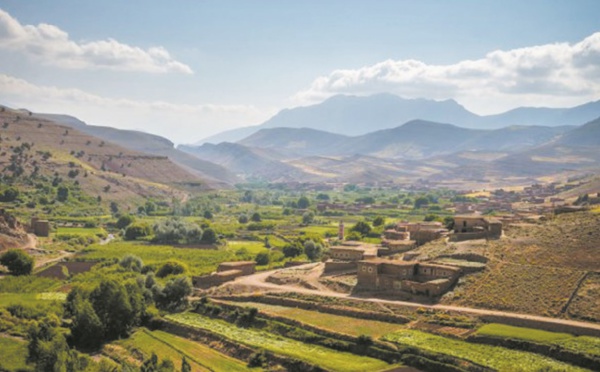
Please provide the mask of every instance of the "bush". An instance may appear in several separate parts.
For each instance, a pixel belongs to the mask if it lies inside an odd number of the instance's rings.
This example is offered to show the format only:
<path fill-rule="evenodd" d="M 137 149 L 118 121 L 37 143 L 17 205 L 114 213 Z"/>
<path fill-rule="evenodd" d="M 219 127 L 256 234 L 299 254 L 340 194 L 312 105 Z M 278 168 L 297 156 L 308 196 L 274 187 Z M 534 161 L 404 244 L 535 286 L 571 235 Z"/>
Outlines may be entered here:
<path fill-rule="evenodd" d="M 260 213 L 256 212 L 251 216 L 251 220 L 254 222 L 261 222 L 262 220 Z"/>
<path fill-rule="evenodd" d="M 135 240 L 138 238 L 147 236 L 151 234 L 151 229 L 149 225 L 144 223 L 135 223 L 128 226 L 125 231 L 125 237 L 124 235 L 125 240 Z"/>
<path fill-rule="evenodd" d="M 256 255 L 255 261 L 257 265 L 262 265 L 260 266 L 268 265 L 270 261 L 270 259 L 269 252 L 261 252 Z"/>
<path fill-rule="evenodd" d="M 156 277 L 163 278 L 169 275 L 177 275 L 185 273 L 187 269 L 186 265 L 180 262 L 176 261 L 168 261 L 157 270 Z"/>
<path fill-rule="evenodd" d="M 307 240 L 304 244 L 304 251 L 309 259 L 314 261 L 320 258 L 322 254 L 323 250 L 323 248 L 321 244 L 315 243 L 315 242 L 311 240 Z"/>
<path fill-rule="evenodd" d="M 201 242 L 207 244 L 214 244 L 218 242 L 218 237 L 215 231 L 211 228 L 206 228 L 203 233 L 202 236 Z"/>
<path fill-rule="evenodd" d="M 139 272 L 140 272 L 143 266 L 143 262 L 142 259 L 136 256 L 129 254 L 124 257 L 123 258 L 119 263 L 120 266 L 128 270 Z"/>
<path fill-rule="evenodd" d="M 130 225 L 134 222 L 135 218 L 131 215 L 122 215 L 118 220 L 116 224 L 116 227 L 120 229 L 123 229 Z"/>
<path fill-rule="evenodd" d="M 11 249 L 6 252 L 0 256 L 0 264 L 6 266 L 10 273 L 14 275 L 26 275 L 30 274 L 33 268 L 34 263 L 34 259 L 24 251 L 19 249 Z"/>
<path fill-rule="evenodd" d="M 169 244 L 188 243 L 186 244 L 200 243 L 202 236 L 202 231 L 199 226 L 189 223 L 177 218 L 173 218 L 162 221 L 154 225 L 154 232 L 155 236 L 154 241 L 158 243 Z"/>
<path fill-rule="evenodd" d="M 307 212 L 305 212 L 302 217 L 302 223 L 306 225 L 307 225 L 313 222 L 314 218 L 314 213 L 309 211 Z"/>
<path fill-rule="evenodd" d="M 249 220 L 248 216 L 245 214 L 240 214 L 240 216 L 238 218 L 238 222 L 242 224 L 244 224 L 248 222 Z"/>
<path fill-rule="evenodd" d="M 303 252 L 303 247 L 298 244 L 288 244 L 284 246 L 282 250 L 283 252 L 286 257 L 295 257 L 301 255 Z"/>
<path fill-rule="evenodd" d="M 156 290 L 155 289 L 154 298 L 157 308 L 170 311 L 177 311 L 184 310 L 187 306 L 188 303 L 187 298 L 192 292 L 193 288 L 189 278 L 185 277 L 180 277 L 169 280 L 164 288 Z"/>
<path fill-rule="evenodd" d="M 371 227 L 367 222 L 363 221 L 359 221 L 350 229 L 351 231 L 359 233 L 361 236 L 365 236 L 369 234 L 371 230 Z"/>

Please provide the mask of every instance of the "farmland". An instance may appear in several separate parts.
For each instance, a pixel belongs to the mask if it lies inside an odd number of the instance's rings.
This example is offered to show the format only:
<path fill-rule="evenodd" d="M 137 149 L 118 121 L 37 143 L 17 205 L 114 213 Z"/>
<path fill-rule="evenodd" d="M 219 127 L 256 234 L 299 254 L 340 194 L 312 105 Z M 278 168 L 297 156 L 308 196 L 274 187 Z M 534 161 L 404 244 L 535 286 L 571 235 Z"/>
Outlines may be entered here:
<path fill-rule="evenodd" d="M 1 352 L 0 365 L 0 370 L 9 372 L 24 371 L 32 371 L 34 370 L 33 366 L 26 363 L 27 355 L 27 343 L 22 340 L 10 337 L 4 337 L 0 335 L 0 348 Z"/>
<path fill-rule="evenodd" d="M 301 342 L 253 329 L 240 328 L 220 320 L 215 320 L 191 313 L 167 315 L 167 319 L 193 327 L 201 328 L 252 347 L 261 349 L 299 359 L 324 368 L 337 371 L 375 371 L 384 370 L 390 367 L 387 363 L 379 360 L 338 351 L 315 345 L 309 345 Z"/>
<path fill-rule="evenodd" d="M 551 332 L 527 328 L 517 327 L 500 324 L 487 324 L 477 330 L 477 334 L 498 337 L 521 339 L 536 342 L 551 342 L 573 338 L 571 334 Z"/>
<path fill-rule="evenodd" d="M 344 334 L 355 336 L 367 335 L 376 339 L 396 328 L 402 328 L 397 324 L 388 323 L 377 321 L 360 319 L 295 308 L 250 302 L 234 304 L 238 305 L 258 308 L 262 312 L 299 321 L 308 325 Z"/>
<path fill-rule="evenodd" d="M 537 371 L 541 370 L 554 371 L 584 371 L 583 369 L 566 364 L 546 357 L 531 353 L 507 349 L 500 347 L 486 345 L 472 344 L 466 342 L 443 337 L 413 330 L 405 330 L 389 334 L 383 337 L 384 340 L 396 343 L 402 345 L 411 346 L 434 352 L 445 354 L 464 359 L 502 371 Z"/>
<path fill-rule="evenodd" d="M 153 352 L 162 360 L 167 358 L 173 361 L 177 366 L 180 362 L 184 356 L 190 363 L 194 372 L 215 371 L 247 371 L 249 370 L 244 363 L 222 354 L 202 344 L 161 331 L 149 331 L 145 329 L 140 329 L 127 339 L 116 342 L 116 344 L 124 347 L 135 355 L 135 351 L 141 351 L 146 360 Z"/>

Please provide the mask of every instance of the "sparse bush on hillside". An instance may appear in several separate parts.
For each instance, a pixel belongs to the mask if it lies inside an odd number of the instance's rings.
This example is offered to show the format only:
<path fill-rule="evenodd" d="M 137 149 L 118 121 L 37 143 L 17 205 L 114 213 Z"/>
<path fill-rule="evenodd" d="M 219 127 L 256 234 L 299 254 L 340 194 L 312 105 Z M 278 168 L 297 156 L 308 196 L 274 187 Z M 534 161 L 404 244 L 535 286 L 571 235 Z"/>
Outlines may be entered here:
<path fill-rule="evenodd" d="M 120 229 L 124 229 L 125 228 L 134 222 L 135 219 L 134 216 L 130 215 L 123 215 L 121 216 L 120 216 L 116 223 L 116 227 Z"/>

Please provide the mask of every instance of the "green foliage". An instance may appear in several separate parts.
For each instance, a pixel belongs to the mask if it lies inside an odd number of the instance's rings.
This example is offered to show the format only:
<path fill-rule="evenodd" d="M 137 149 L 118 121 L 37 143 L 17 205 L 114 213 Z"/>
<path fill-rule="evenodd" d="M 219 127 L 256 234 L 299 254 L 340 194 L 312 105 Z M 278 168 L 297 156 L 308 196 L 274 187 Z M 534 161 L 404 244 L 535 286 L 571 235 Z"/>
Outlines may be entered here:
<path fill-rule="evenodd" d="M 177 275 L 182 274 L 188 271 L 187 267 L 184 263 L 177 261 L 172 260 L 163 264 L 158 270 L 156 274 L 157 278 L 163 278 L 170 275 Z"/>
<path fill-rule="evenodd" d="M 104 280 L 90 293 L 89 300 L 97 316 L 101 321 L 103 328 L 103 339 L 111 340 L 127 336 L 134 326 L 139 325 L 143 314 L 145 313 L 145 305 L 141 289 L 136 284 L 128 283 L 124 285 L 114 280 Z M 79 296 L 73 296 L 75 302 Z"/>
<path fill-rule="evenodd" d="M 249 368 L 262 367 L 266 366 L 268 361 L 264 352 L 256 352 L 251 355 L 247 364 Z"/>
<path fill-rule="evenodd" d="M 423 207 L 428 205 L 430 202 L 431 201 L 427 198 L 428 197 L 422 196 L 415 199 L 414 203 L 414 207 L 415 209 L 419 209 Z"/>
<path fill-rule="evenodd" d="M 193 288 L 190 280 L 186 277 L 177 277 L 168 281 L 164 288 L 155 291 L 154 298 L 157 308 L 169 311 L 180 311 L 185 309 L 188 304 L 187 298 L 192 292 Z"/>
<path fill-rule="evenodd" d="M 314 213 L 310 211 L 308 211 L 304 213 L 302 217 L 302 223 L 306 225 L 307 225 L 313 222 L 314 218 Z"/>
<path fill-rule="evenodd" d="M 377 226 L 375 227 L 381 226 L 385 224 L 385 218 L 381 216 L 377 216 L 373 221 L 373 226 Z"/>
<path fill-rule="evenodd" d="M 270 261 L 270 256 L 268 251 L 266 252 L 261 252 L 256 255 L 255 261 L 257 264 L 258 265 L 265 266 L 263 265 L 268 265 Z"/>
<path fill-rule="evenodd" d="M 424 217 L 424 221 L 428 222 L 433 221 L 440 221 L 441 219 L 438 215 L 434 214 L 428 214 Z"/>
<path fill-rule="evenodd" d="M 205 244 L 215 244 L 218 242 L 218 238 L 217 234 L 211 227 L 204 229 L 204 231 L 202 235 L 201 242 Z"/>
<path fill-rule="evenodd" d="M 59 186 L 57 189 L 57 197 L 56 197 L 58 201 L 63 202 L 67 201 L 67 200 L 69 196 L 69 188 L 65 186 Z"/>
<path fill-rule="evenodd" d="M 375 371 L 390 367 L 386 362 L 372 358 L 334 350 L 323 346 L 305 343 L 252 328 L 244 328 L 218 320 L 212 319 L 193 313 L 182 313 L 165 316 L 168 320 L 194 327 L 204 329 L 226 338 L 246 345 L 250 347 L 275 353 L 302 360 L 308 362 L 326 370 L 345 371 Z"/>
<path fill-rule="evenodd" d="M 238 222 L 242 224 L 248 223 L 249 219 L 247 215 L 245 214 L 240 214 L 238 218 Z"/>
<path fill-rule="evenodd" d="M 142 271 L 143 263 L 142 259 L 134 255 L 129 254 L 125 256 L 124 256 L 119 263 L 120 266 L 128 270 L 138 272 Z"/>
<path fill-rule="evenodd" d="M 356 232 L 360 234 L 362 236 L 367 236 L 370 232 L 372 228 L 371 227 L 367 222 L 363 221 L 358 221 L 355 225 L 351 227 L 350 231 Z"/>
<path fill-rule="evenodd" d="M 256 213 L 253 213 L 250 219 L 254 222 L 261 222 L 262 220 L 261 216 L 259 212 L 254 212 Z"/>
<path fill-rule="evenodd" d="M 452 230 L 454 227 L 455 222 L 453 217 L 451 216 L 446 216 L 445 218 L 444 216 L 443 222 L 444 226 L 449 230 Z"/>
<path fill-rule="evenodd" d="M 134 223 L 130 225 L 125 229 L 125 237 L 124 235 L 125 240 L 135 240 L 141 237 L 149 236 L 152 232 L 151 227 L 145 223 Z"/>
<path fill-rule="evenodd" d="M 46 278 L 34 276 L 16 276 L 14 277 L 4 277 L 0 282 L 0 293 L 38 293 L 50 291 L 60 285 L 59 281 L 55 279 Z"/>
<path fill-rule="evenodd" d="M 8 269 L 10 273 L 17 276 L 30 274 L 33 268 L 34 263 L 34 259 L 24 251 L 19 249 L 10 249 L 0 256 L 0 264 L 4 265 Z"/>
<path fill-rule="evenodd" d="M 130 225 L 135 221 L 135 217 L 127 214 L 128 215 L 124 215 L 120 216 L 116 223 L 116 227 L 120 229 L 123 229 Z"/>
<path fill-rule="evenodd" d="M 191 366 L 187 360 L 185 356 L 182 359 L 181 368 L 181 372 L 191 372 L 192 370 Z"/>
<path fill-rule="evenodd" d="M 393 342 L 398 344 L 420 348 L 429 351 L 435 352 L 469 360 L 473 362 L 487 366 L 496 370 L 509 371 L 538 371 L 542 370 L 563 371 L 578 371 L 582 369 L 567 364 L 556 361 L 547 357 L 536 354 L 487 345 L 475 344 L 430 334 L 414 330 L 407 329 L 384 336 L 382 340 Z"/>
<path fill-rule="evenodd" d="M 302 196 L 298 199 L 297 203 L 297 207 L 300 209 L 305 209 L 309 207 L 310 206 L 310 202 L 308 198 L 306 196 Z"/>
<path fill-rule="evenodd" d="M 323 250 L 323 246 L 311 240 L 308 240 L 304 242 L 304 251 L 308 258 L 313 261 L 317 260 L 322 256 Z"/>
<path fill-rule="evenodd" d="M 572 338 L 573 336 L 569 334 L 552 332 L 528 328 L 510 326 L 507 325 L 491 323 L 483 326 L 477 330 L 477 334 L 490 336 L 525 340 L 544 343 L 564 339 Z"/>
<path fill-rule="evenodd" d="M 92 349 L 96 348 L 101 344 L 102 340 L 101 336 L 104 332 L 104 327 L 100 319 L 89 301 L 81 296 L 76 296 L 71 303 L 73 318 L 71 328 L 71 335 L 75 344 L 79 347 L 87 349 Z"/>
<path fill-rule="evenodd" d="M 155 224 L 153 229 L 154 231 L 154 243 L 172 244 L 185 243 L 189 244 L 200 243 L 202 236 L 202 231 L 198 225 L 186 222 L 184 220 L 177 218 L 172 218 L 161 221 Z"/>
<path fill-rule="evenodd" d="M 0 202 L 11 202 L 17 199 L 19 195 L 19 190 L 13 187 L 10 187 L 6 189 L 1 193 L 0 194 Z"/>
<path fill-rule="evenodd" d="M 296 257 L 302 254 L 303 254 L 303 246 L 296 242 L 295 243 L 287 244 L 283 247 L 282 252 L 284 253 L 285 257 Z"/>

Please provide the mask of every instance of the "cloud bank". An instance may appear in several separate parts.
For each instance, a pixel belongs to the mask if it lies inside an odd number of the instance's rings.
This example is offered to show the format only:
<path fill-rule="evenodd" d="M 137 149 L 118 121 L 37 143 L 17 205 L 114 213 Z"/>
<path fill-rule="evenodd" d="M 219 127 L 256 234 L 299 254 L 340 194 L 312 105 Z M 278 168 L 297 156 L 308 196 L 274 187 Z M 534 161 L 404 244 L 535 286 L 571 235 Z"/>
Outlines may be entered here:
<path fill-rule="evenodd" d="M 190 67 L 173 59 L 167 50 L 160 46 L 144 49 L 119 42 L 113 39 L 102 40 L 87 42 L 77 42 L 70 39 L 68 33 L 53 25 L 42 23 L 36 26 L 32 25 L 23 25 L 16 19 L 6 12 L 0 9 L 0 48 L 6 49 L 18 52 L 47 64 L 67 69 L 101 69 L 121 71 L 137 71 L 153 73 L 166 73 L 171 72 L 189 74 L 194 73 Z"/>
<path fill-rule="evenodd" d="M 71 115 L 95 125 L 106 125 L 124 129 L 140 130 L 166 137 L 177 143 L 192 143 L 209 136 L 231 128 L 260 123 L 275 113 L 273 109 L 262 110 L 252 105 L 179 104 L 162 101 L 144 101 L 104 97 L 77 89 L 67 89 L 33 84 L 25 80 L 6 75 L 0 73 L 0 102 L 4 103 L 8 102 L 16 108 L 25 108 L 35 112 L 61 113 Z M 61 112 L 56 111 L 57 106 L 61 108 Z"/>
<path fill-rule="evenodd" d="M 469 102 L 485 106 L 485 99 L 491 104 L 493 100 L 502 100 L 507 108 L 532 103 L 539 105 L 551 105 L 570 104 L 600 98 L 600 31 L 575 44 L 557 43 L 522 48 L 505 51 L 499 50 L 488 53 L 485 57 L 475 60 L 466 60 L 447 65 L 433 65 L 417 60 L 387 60 L 373 65 L 355 69 L 341 69 L 315 79 L 309 88 L 296 94 L 292 99 L 295 103 L 306 104 L 318 102 L 336 94 L 346 94 L 365 95 L 383 92 L 391 92 L 407 98 L 457 99 L 469 106 Z"/>

